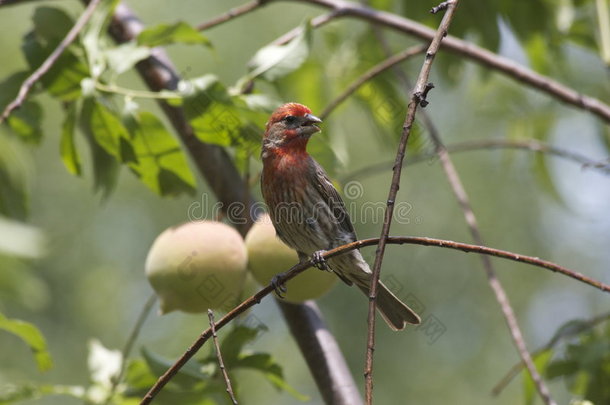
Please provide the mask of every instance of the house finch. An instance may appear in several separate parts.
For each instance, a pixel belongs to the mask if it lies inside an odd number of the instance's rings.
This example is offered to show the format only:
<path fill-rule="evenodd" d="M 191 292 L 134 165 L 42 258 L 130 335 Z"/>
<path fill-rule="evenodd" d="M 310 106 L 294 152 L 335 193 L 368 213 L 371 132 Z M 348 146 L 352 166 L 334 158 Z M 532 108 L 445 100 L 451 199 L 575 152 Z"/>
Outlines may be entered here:
<path fill-rule="evenodd" d="M 262 148 L 263 172 L 261 182 L 263 196 L 268 207 L 270 216 L 278 237 L 289 246 L 298 252 L 300 260 L 307 260 L 311 257 L 321 259 L 320 252 L 355 241 L 356 235 L 344 203 L 323 169 L 306 151 L 306 146 L 311 135 L 321 130 L 317 125 L 321 120 L 312 114 L 310 109 L 298 103 L 288 103 L 278 108 L 271 116 L 267 123 Z M 327 263 L 331 270 L 342 280 L 349 285 L 355 284 L 364 294 L 369 295 L 372 271 L 358 250 L 353 250 L 347 253 L 328 259 Z M 406 323 L 417 324 L 421 322 L 419 316 L 401 301 L 381 283 L 379 283 L 376 305 L 381 314 L 390 327 L 395 330 L 403 329 Z"/>

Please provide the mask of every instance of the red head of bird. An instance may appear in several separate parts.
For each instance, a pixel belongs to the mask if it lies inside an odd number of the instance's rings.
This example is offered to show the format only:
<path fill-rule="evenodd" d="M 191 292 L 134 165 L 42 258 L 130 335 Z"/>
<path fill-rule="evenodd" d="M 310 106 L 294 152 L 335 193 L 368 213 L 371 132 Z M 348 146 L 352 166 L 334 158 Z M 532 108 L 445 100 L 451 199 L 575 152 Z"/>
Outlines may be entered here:
<path fill-rule="evenodd" d="M 281 153 L 304 152 L 308 141 L 311 135 L 321 130 L 316 124 L 321 123 L 322 120 L 311 114 L 311 110 L 306 106 L 296 103 L 286 103 L 274 111 L 266 125 L 266 129 L 263 142 L 263 158 L 267 152 L 274 150 Z"/>

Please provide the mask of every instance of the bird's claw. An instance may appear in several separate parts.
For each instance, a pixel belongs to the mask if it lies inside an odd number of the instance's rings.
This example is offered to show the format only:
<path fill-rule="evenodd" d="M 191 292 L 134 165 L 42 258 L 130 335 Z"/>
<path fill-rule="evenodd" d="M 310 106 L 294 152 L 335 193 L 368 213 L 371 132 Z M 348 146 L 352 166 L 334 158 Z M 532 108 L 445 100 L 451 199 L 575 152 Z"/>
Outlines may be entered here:
<path fill-rule="evenodd" d="M 329 268 L 323 255 L 327 252 L 323 250 L 320 250 L 313 253 L 312 258 L 313 265 L 317 268 L 321 270 L 329 270 Z"/>
<path fill-rule="evenodd" d="M 274 288 L 275 293 L 279 298 L 284 299 L 286 295 L 283 295 L 287 292 L 287 288 L 286 285 L 281 279 L 280 274 L 278 274 L 271 279 L 271 283 Z"/>

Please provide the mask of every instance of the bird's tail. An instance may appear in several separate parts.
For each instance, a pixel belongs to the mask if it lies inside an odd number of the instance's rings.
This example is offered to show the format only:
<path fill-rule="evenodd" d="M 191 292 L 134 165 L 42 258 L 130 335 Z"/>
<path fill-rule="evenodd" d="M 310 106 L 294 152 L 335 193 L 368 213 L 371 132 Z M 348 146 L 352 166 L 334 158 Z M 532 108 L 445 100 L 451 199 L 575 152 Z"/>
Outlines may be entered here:
<path fill-rule="evenodd" d="M 394 330 L 401 330 L 405 328 L 406 324 L 421 324 L 421 319 L 415 312 L 399 299 L 380 281 L 377 291 L 376 306 L 382 316 L 390 328 Z M 329 260 L 331 267 L 341 278 L 349 284 L 355 284 L 368 298 L 370 291 L 370 285 L 372 273 L 368 265 L 361 255 L 358 251 L 354 251 L 350 254 L 342 255 Z"/>
<path fill-rule="evenodd" d="M 419 316 L 410 308 L 396 297 L 383 283 L 379 282 L 377 291 L 376 306 L 383 318 L 391 329 L 396 330 L 401 330 L 405 328 L 406 324 L 420 324 L 421 320 Z M 370 291 L 368 286 L 357 283 L 358 287 L 368 296 L 369 296 Z"/>

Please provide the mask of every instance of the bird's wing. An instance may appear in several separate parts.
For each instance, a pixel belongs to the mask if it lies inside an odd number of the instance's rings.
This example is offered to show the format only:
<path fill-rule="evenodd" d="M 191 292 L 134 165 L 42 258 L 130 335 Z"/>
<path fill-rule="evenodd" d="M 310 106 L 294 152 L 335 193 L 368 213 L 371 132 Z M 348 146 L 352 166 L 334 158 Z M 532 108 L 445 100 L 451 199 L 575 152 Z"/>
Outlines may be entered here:
<path fill-rule="evenodd" d="M 356 234 L 348 212 L 342 199 L 330 180 L 324 170 L 316 161 L 312 159 L 315 169 L 315 174 L 318 181 L 314 182 L 317 190 L 322 198 L 330 208 L 334 216 L 341 231 L 348 233 L 352 236 L 352 240 L 356 240 Z"/>

